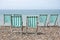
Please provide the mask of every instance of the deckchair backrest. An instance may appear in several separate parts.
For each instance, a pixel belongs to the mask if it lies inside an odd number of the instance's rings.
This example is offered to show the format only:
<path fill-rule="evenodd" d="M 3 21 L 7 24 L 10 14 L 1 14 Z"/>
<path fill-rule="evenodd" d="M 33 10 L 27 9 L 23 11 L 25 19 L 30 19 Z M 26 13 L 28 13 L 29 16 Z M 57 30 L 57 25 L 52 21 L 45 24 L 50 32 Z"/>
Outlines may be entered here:
<path fill-rule="evenodd" d="M 38 17 L 36 16 L 27 16 L 27 26 L 29 27 L 36 28 L 37 26 Z"/>
<path fill-rule="evenodd" d="M 11 14 L 4 14 L 4 24 L 7 23 L 11 23 Z"/>
<path fill-rule="evenodd" d="M 12 27 L 22 27 L 22 15 L 18 15 L 14 14 L 16 15 L 11 16 L 11 21 Z"/>
<path fill-rule="evenodd" d="M 57 24 L 56 23 L 58 17 L 58 14 L 51 14 L 49 19 L 49 23 Z"/>
<path fill-rule="evenodd" d="M 43 23 L 45 25 L 46 24 L 47 16 L 46 14 L 40 14 L 39 19 L 39 23 Z"/>

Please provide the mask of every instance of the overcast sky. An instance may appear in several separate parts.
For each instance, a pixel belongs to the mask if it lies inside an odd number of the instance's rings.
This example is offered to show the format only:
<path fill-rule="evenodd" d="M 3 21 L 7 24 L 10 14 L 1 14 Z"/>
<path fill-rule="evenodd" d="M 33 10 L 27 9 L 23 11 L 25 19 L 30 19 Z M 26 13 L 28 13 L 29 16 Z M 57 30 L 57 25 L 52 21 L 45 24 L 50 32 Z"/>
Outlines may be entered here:
<path fill-rule="evenodd" d="M 0 9 L 60 9 L 60 0 L 0 0 Z"/>

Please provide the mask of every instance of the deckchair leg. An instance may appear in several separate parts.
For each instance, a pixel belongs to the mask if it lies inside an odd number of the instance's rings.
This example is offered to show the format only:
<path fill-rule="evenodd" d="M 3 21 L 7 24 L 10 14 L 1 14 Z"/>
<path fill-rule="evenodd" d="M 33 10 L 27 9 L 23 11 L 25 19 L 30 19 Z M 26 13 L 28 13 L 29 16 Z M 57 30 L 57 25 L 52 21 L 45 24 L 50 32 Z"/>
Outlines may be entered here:
<path fill-rule="evenodd" d="M 37 34 L 38 28 L 37 27 L 35 34 L 36 36 Z"/>
<path fill-rule="evenodd" d="M 12 28 L 10 27 L 11 32 L 12 32 Z"/>
<path fill-rule="evenodd" d="M 38 30 L 38 21 L 37 23 L 36 34 L 37 36 Z"/>
<path fill-rule="evenodd" d="M 28 34 L 27 31 L 28 28 L 26 26 L 26 36 Z"/>
<path fill-rule="evenodd" d="M 22 27 L 21 31 L 22 29 L 21 34 L 22 36 L 23 34 L 23 27 Z"/>

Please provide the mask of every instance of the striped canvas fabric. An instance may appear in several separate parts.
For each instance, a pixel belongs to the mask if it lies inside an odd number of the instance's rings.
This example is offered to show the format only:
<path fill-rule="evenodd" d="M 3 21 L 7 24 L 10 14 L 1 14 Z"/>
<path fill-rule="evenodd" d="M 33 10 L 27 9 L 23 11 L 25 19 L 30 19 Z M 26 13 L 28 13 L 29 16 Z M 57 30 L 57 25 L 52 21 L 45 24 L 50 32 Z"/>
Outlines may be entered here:
<path fill-rule="evenodd" d="M 4 23 L 11 23 L 11 16 L 9 15 L 4 15 Z"/>
<path fill-rule="evenodd" d="M 22 16 L 14 16 L 10 17 L 12 18 L 12 26 L 15 27 L 22 27 Z"/>
<path fill-rule="evenodd" d="M 28 24 L 27 22 L 28 26 L 28 27 L 32 27 L 33 28 L 37 27 L 37 21 L 38 17 L 36 16 L 28 16 L 27 18 Z"/>
<path fill-rule="evenodd" d="M 57 15 L 51 15 L 50 18 L 50 23 L 55 23 L 57 18 Z"/>
<path fill-rule="evenodd" d="M 41 23 L 45 24 L 47 17 L 46 15 L 40 15 L 39 18 L 40 23 Z"/>

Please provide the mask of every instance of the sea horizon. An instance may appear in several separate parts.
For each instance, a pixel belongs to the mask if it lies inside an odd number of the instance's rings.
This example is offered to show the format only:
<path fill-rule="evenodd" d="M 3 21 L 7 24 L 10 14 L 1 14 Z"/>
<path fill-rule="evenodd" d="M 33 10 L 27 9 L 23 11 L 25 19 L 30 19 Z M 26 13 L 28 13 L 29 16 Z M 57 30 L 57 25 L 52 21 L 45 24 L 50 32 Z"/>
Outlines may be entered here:
<path fill-rule="evenodd" d="M 31 15 L 29 14 L 33 15 L 44 14 L 60 14 L 60 9 L 23 9 L 25 10 L 21 9 L 23 10 L 13 9 L 5 9 L 7 10 L 3 9 L 0 9 L 0 14 L 20 14 L 25 15 L 26 14 Z"/>

